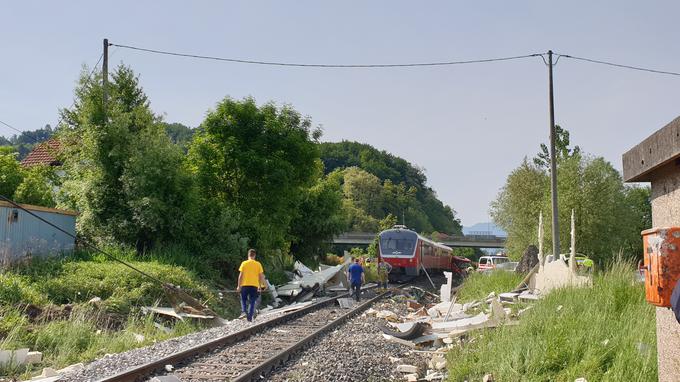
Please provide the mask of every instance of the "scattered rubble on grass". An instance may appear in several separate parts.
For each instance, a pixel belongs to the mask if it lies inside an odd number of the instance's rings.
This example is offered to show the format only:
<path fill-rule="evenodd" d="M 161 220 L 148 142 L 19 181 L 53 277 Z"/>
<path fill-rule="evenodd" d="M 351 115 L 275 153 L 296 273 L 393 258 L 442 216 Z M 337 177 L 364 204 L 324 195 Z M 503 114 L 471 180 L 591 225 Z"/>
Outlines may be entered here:
<path fill-rule="evenodd" d="M 438 380 L 446 378 L 446 363 L 445 354 L 451 347 L 464 342 L 469 333 L 505 325 L 516 325 L 520 316 L 532 308 L 531 304 L 555 289 L 570 286 L 582 287 L 591 285 L 592 281 L 589 276 L 577 273 L 575 263 L 575 244 L 574 227 L 572 223 L 572 240 L 571 253 L 568 263 L 564 258 L 550 259 L 543 256 L 542 245 L 542 216 L 539 220 L 539 242 L 538 255 L 532 249 L 528 249 L 522 262 L 530 270 L 522 281 L 514 290 L 498 294 L 492 292 L 484 299 L 463 303 L 457 303 L 455 293 L 457 289 L 451 287 L 451 273 L 444 272 L 447 282 L 440 287 L 440 295 L 436 296 L 415 287 L 406 288 L 399 297 L 404 300 L 406 314 L 399 315 L 392 311 L 370 309 L 365 313 L 384 319 L 386 324 L 380 327 L 386 340 L 409 347 L 412 352 L 422 352 L 432 355 L 424 374 L 408 365 L 398 365 L 396 370 L 405 373 L 405 380 Z M 486 374 L 483 381 L 493 381 L 493 375 Z M 537 257 L 536 262 L 530 257 Z M 564 308 L 560 305 L 557 310 Z"/>

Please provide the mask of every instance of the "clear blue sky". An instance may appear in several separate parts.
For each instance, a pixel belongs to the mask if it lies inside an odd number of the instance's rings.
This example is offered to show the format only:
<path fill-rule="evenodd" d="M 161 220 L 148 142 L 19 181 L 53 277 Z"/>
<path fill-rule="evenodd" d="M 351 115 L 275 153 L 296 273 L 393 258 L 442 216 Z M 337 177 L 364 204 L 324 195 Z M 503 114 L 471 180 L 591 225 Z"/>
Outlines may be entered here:
<path fill-rule="evenodd" d="M 468 2 L 342 1 L 241 1 L 114 1 L 2 1 L 0 31 L 0 119 L 26 131 L 57 122 L 57 109 L 71 105 L 73 87 L 83 64 L 93 65 L 99 57 L 104 36 L 117 43 L 200 54 L 253 59 L 319 63 L 369 63 L 453 60 L 518 55 L 551 50 L 562 53 L 680 72 L 679 30 L 677 25 L 680 3 L 669 1 L 575 1 L 567 2 L 529 1 Z M 168 121 L 197 126 L 210 108 L 226 95 L 238 98 L 253 96 L 259 102 L 288 103 L 324 127 L 324 141 L 355 140 L 392 152 L 425 169 L 430 183 L 442 200 L 457 210 L 465 226 L 488 220 L 488 208 L 508 174 L 526 156 L 533 156 L 548 136 L 547 70 L 540 58 L 508 62 L 438 68 L 334 70 L 267 67 L 172 58 L 111 48 L 111 62 L 130 64 L 138 74 L 155 110 Z M 572 141 L 590 153 L 603 156 L 621 169 L 621 154 L 680 114 L 678 95 L 680 77 L 660 76 L 562 59 L 555 70 L 556 121 L 572 133 Z M 0 125 L 0 136 L 15 133 Z"/>

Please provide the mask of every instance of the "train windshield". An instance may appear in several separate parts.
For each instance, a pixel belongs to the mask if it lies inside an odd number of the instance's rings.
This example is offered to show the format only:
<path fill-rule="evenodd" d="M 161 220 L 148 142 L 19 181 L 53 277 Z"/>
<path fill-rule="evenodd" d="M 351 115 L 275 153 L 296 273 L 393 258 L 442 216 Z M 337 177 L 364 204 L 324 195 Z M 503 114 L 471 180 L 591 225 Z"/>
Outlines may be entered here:
<path fill-rule="evenodd" d="M 385 231 L 380 236 L 380 250 L 382 256 L 413 256 L 416 243 L 417 243 L 417 234 L 410 231 Z"/>

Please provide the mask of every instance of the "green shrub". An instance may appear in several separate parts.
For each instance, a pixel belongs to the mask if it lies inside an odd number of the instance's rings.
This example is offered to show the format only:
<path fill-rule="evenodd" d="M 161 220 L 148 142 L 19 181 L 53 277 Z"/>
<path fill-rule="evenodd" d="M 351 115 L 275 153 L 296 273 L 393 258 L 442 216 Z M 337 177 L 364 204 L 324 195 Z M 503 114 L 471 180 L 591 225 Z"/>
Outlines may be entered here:
<path fill-rule="evenodd" d="M 38 305 L 45 303 L 46 299 L 30 283 L 28 278 L 10 273 L 2 273 L 0 276 L 0 306 L 5 306 L 14 305 L 20 303 L 30 303 Z"/>
<path fill-rule="evenodd" d="M 162 286 L 157 282 L 117 262 L 91 262 L 72 262 L 63 264 L 61 273 L 52 277 L 40 281 L 40 288 L 54 303 L 61 304 L 87 301 L 94 297 L 99 297 L 104 300 L 123 301 L 133 305 L 152 304 L 159 300 L 164 300 L 164 294 Z M 211 293 L 206 286 L 196 281 L 196 276 L 181 267 L 160 264 L 153 262 L 130 262 L 134 267 L 161 281 L 170 283 L 188 290 L 198 299 L 205 299 L 210 297 Z M 126 307 L 120 305 L 118 310 L 123 312 L 127 311 Z"/>

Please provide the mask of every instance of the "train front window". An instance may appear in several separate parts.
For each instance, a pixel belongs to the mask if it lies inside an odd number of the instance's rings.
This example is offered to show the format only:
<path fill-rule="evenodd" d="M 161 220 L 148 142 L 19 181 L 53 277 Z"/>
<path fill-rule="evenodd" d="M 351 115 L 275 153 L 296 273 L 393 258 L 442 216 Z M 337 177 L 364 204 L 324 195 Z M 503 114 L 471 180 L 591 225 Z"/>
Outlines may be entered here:
<path fill-rule="evenodd" d="M 412 256 L 414 252 L 416 241 L 417 243 L 417 234 L 406 231 L 388 231 L 382 233 L 380 237 L 380 249 L 382 255 L 391 256 Z"/>

